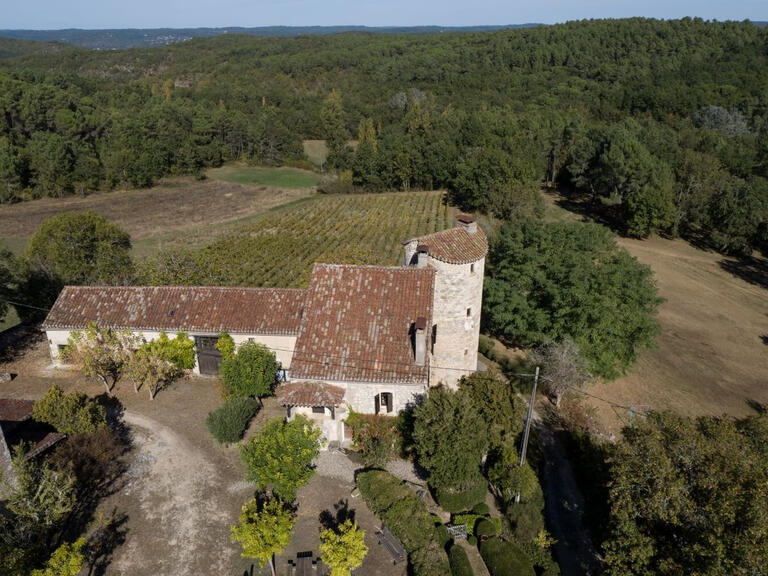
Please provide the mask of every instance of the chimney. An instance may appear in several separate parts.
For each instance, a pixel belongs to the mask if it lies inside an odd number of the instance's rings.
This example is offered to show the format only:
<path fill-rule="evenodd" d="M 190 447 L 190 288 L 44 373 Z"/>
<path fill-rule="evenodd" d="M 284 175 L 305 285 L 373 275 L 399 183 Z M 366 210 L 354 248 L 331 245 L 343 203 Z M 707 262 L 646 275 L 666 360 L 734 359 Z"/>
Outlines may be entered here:
<path fill-rule="evenodd" d="M 414 348 L 415 364 L 418 366 L 424 366 L 426 361 L 426 326 L 427 322 L 425 317 L 419 317 L 414 324 Z"/>
<path fill-rule="evenodd" d="M 477 230 L 477 225 L 473 218 L 469 215 L 465 214 L 461 214 L 457 216 L 457 227 L 461 227 L 467 230 L 468 234 L 474 234 Z"/>
<path fill-rule="evenodd" d="M 428 261 L 429 252 L 429 248 L 426 244 L 421 244 L 417 246 L 416 255 L 416 267 L 421 268 L 426 266 Z"/>

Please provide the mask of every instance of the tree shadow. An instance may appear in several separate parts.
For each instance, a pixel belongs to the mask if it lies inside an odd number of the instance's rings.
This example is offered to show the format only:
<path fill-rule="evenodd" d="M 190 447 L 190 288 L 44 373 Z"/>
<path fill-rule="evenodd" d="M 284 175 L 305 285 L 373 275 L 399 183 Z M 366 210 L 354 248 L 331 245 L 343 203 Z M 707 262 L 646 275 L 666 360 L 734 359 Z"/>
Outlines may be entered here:
<path fill-rule="evenodd" d="M 33 348 L 39 343 L 45 340 L 45 335 L 40 330 L 37 324 L 26 323 L 22 323 L 0 332 L 0 362 L 5 363 L 10 362 L 20 357 L 26 352 Z"/>
<path fill-rule="evenodd" d="M 349 509 L 349 501 L 346 499 L 341 499 L 333 505 L 334 510 L 333 512 L 327 509 L 322 511 L 319 516 L 319 521 L 323 529 L 337 530 L 340 524 L 341 524 L 348 520 L 355 522 L 355 509 Z"/>
<path fill-rule="evenodd" d="M 718 262 L 718 265 L 724 270 L 740 278 L 753 285 L 768 289 L 768 260 L 750 256 L 737 259 L 739 260 L 724 259 Z"/>
<path fill-rule="evenodd" d="M 88 576 L 103 576 L 112 559 L 115 550 L 125 542 L 128 529 L 125 525 L 129 518 L 127 514 L 113 509 L 109 519 L 101 521 L 101 525 L 90 537 L 87 544 L 87 556 L 89 564 Z"/>
<path fill-rule="evenodd" d="M 757 401 L 753 399 L 746 400 L 747 405 L 759 415 L 764 415 L 768 414 L 768 404 Z"/>

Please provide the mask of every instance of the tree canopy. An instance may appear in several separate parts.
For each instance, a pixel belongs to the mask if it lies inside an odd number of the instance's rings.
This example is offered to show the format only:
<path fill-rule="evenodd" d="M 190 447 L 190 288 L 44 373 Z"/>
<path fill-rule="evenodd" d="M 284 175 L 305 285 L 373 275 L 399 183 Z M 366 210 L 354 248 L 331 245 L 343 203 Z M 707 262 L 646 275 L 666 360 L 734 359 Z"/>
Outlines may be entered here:
<path fill-rule="evenodd" d="M 262 344 L 253 342 L 245 342 L 235 349 L 230 350 L 228 342 L 220 337 L 219 342 L 224 349 L 220 370 L 221 376 L 228 393 L 235 396 L 254 397 L 261 397 L 271 395 L 277 379 L 277 373 L 281 365 L 276 359 L 275 354 Z"/>
<path fill-rule="evenodd" d="M 246 478 L 255 484 L 260 491 L 268 490 L 287 503 L 295 499 L 297 490 L 308 482 L 314 473 L 311 463 L 319 454 L 321 432 L 305 417 L 298 415 L 288 422 L 282 418 L 276 418 L 269 421 L 244 445 L 240 447 L 241 459 L 246 469 Z"/>
<path fill-rule="evenodd" d="M 124 284 L 132 278 L 133 266 L 130 254 L 131 244 L 129 235 L 119 226 L 92 212 L 64 213 L 56 215 L 43 222 L 31 240 L 26 252 L 25 257 L 33 268 L 42 272 L 62 285 L 67 284 L 83 285 L 98 284 Z"/>
<path fill-rule="evenodd" d="M 293 515 L 279 499 L 272 499 L 261 503 L 255 498 L 248 501 L 242 508 L 239 520 L 239 524 L 231 528 L 231 539 L 241 544 L 243 557 L 256 559 L 261 567 L 268 563 L 274 576 L 274 555 L 281 553 L 290 542 L 295 522 Z"/>
<path fill-rule="evenodd" d="M 610 536 L 604 544 L 607 573 L 611 575 L 668 575 L 686 573 L 711 576 L 762 573 L 768 561 L 768 500 L 764 495 L 768 483 L 768 418 L 764 415 L 735 421 L 727 417 L 701 417 L 694 419 L 673 414 L 652 412 L 633 427 L 624 429 L 624 437 L 612 455 L 610 491 L 611 517 Z"/>
<path fill-rule="evenodd" d="M 569 336 L 579 347 L 593 373 L 608 378 L 618 377 L 636 360 L 639 349 L 653 345 L 658 329 L 654 316 L 660 303 L 650 267 L 640 263 L 617 245 L 611 233 L 602 226 L 577 222 L 545 224 L 534 220 L 503 225 L 490 252 L 484 296 L 484 322 L 487 330 L 510 342 L 530 347 Z"/>
<path fill-rule="evenodd" d="M 347 519 L 335 529 L 329 528 L 321 532 L 320 537 L 321 543 L 319 547 L 320 556 L 324 564 L 330 568 L 330 576 L 349 576 L 354 569 L 362 565 L 363 560 L 368 552 L 368 548 L 364 541 L 365 532 L 359 528 L 357 524 Z"/>

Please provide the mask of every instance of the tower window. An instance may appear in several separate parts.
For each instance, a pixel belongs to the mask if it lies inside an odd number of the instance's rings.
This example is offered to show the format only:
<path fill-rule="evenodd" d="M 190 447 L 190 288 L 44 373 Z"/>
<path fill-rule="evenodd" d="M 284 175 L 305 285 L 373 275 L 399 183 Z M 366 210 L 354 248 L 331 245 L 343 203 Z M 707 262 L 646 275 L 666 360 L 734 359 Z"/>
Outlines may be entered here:
<path fill-rule="evenodd" d="M 465 349 L 464 351 L 464 355 L 467 356 L 468 354 L 468 349 Z"/>
<path fill-rule="evenodd" d="M 470 273 L 474 274 L 475 270 L 475 265 L 476 264 L 472 263 L 470 265 Z"/>
<path fill-rule="evenodd" d="M 466 309 L 466 315 L 468 318 L 471 317 L 471 307 Z"/>

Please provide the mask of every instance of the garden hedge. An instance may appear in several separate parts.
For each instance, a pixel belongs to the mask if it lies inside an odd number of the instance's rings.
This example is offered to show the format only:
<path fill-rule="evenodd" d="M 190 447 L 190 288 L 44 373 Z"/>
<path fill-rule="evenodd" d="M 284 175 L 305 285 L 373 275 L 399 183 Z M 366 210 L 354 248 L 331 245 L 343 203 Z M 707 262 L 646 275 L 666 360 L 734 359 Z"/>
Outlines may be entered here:
<path fill-rule="evenodd" d="M 450 573 L 448 558 L 431 515 L 425 505 L 412 490 L 391 474 L 381 470 L 370 470 L 357 474 L 357 486 L 371 511 L 382 520 L 389 529 L 401 542 L 408 553 L 412 576 L 443 576 Z"/>
<path fill-rule="evenodd" d="M 259 406 L 255 399 L 240 397 L 233 397 L 228 399 L 217 409 L 208 414 L 206 425 L 215 439 L 221 443 L 234 443 L 239 441 L 252 417 L 257 413 Z"/>
<path fill-rule="evenodd" d="M 449 552 L 449 559 L 452 576 L 475 576 L 470 562 L 466 552 L 460 545 L 453 545 Z"/>
<path fill-rule="evenodd" d="M 480 553 L 491 575 L 492 576 L 536 576 L 534 568 L 529 558 L 523 550 L 514 543 L 502 540 L 496 536 L 480 543 Z"/>
<path fill-rule="evenodd" d="M 484 502 L 488 490 L 487 483 L 484 479 L 468 490 L 460 492 L 450 490 L 435 488 L 434 495 L 436 502 L 445 510 L 449 512 L 454 513 L 470 510 L 479 503 Z"/>

